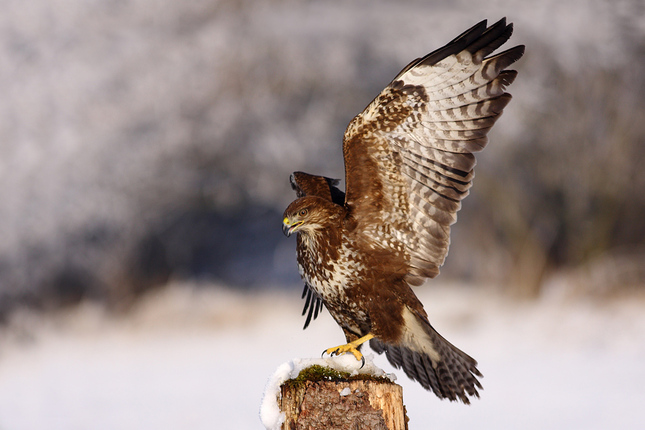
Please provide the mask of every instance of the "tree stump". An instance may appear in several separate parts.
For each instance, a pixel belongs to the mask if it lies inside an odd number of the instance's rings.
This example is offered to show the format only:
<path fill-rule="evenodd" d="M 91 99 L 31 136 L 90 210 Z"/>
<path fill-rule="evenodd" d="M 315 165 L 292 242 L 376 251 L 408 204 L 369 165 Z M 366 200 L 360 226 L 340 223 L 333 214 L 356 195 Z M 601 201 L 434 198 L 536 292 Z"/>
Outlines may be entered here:
<path fill-rule="evenodd" d="M 309 429 L 360 430 L 407 430 L 407 418 L 402 396 L 402 388 L 387 378 L 363 374 L 354 376 L 320 366 L 315 365 L 301 371 L 297 378 L 285 381 L 281 386 L 280 410 L 285 413 L 285 420 L 282 426 L 283 430 Z"/>

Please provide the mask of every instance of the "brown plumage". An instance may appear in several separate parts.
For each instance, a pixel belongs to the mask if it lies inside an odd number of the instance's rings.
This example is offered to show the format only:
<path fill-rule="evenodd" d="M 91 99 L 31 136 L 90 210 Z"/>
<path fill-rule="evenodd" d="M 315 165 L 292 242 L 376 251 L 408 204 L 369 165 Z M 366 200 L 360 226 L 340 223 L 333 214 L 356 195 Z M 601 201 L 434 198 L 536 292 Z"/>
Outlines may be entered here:
<path fill-rule="evenodd" d="M 439 397 L 469 403 L 469 396 L 478 396 L 480 374 L 475 360 L 449 343 L 432 328 L 424 309 L 411 287 L 437 275 L 448 251 L 450 227 L 455 221 L 460 202 L 468 193 L 474 175 L 475 153 L 487 144 L 487 134 L 512 97 L 503 91 L 516 78 L 516 72 L 504 69 L 523 56 L 524 46 L 518 46 L 491 56 L 511 35 L 513 26 L 503 19 L 489 27 L 482 21 L 443 47 L 409 64 L 347 127 L 343 142 L 346 194 L 337 188 L 337 181 L 296 171 L 290 178 L 298 198 L 284 212 L 283 231 L 288 235 L 297 232 L 297 257 L 301 275 L 305 281 L 306 304 L 303 314 L 308 313 L 305 328 L 324 305 L 343 330 L 349 346 L 339 352 L 353 352 L 360 358 L 359 344 L 371 338 L 370 345 L 378 353 L 384 352 L 391 363 Z"/>

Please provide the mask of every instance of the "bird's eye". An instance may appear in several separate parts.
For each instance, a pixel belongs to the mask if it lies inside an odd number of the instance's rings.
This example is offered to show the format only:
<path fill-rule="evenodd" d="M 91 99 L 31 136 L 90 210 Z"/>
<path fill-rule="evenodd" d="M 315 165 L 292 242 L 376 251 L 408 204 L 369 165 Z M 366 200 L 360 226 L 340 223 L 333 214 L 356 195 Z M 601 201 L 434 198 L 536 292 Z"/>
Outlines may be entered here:
<path fill-rule="evenodd" d="M 303 217 L 307 215 L 308 212 L 307 209 L 302 209 L 299 211 L 299 215 Z"/>

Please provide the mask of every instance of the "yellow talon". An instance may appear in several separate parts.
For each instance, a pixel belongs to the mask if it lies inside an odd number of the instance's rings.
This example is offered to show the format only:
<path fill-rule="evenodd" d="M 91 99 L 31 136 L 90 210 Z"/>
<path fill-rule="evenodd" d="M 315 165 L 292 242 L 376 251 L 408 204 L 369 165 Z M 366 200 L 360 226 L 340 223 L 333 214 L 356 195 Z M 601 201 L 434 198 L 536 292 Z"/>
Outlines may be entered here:
<path fill-rule="evenodd" d="M 347 353 L 352 353 L 357 360 L 365 361 L 361 352 L 357 348 L 362 344 L 367 341 L 373 338 L 375 336 L 370 333 L 362 337 L 346 344 L 326 349 L 323 354 L 329 354 L 330 356 L 339 355 Z"/>

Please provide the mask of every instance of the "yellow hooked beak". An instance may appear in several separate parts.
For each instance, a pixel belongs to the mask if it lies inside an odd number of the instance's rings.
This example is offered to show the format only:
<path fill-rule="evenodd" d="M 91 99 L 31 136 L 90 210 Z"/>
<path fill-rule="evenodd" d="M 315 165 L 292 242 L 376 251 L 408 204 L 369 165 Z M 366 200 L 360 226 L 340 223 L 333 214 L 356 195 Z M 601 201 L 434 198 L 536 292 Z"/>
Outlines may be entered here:
<path fill-rule="evenodd" d="M 283 224 L 282 228 L 283 232 L 287 237 L 291 235 L 300 226 L 305 222 L 303 221 L 299 221 L 293 224 L 291 224 L 290 220 L 286 216 L 283 220 Z"/>

